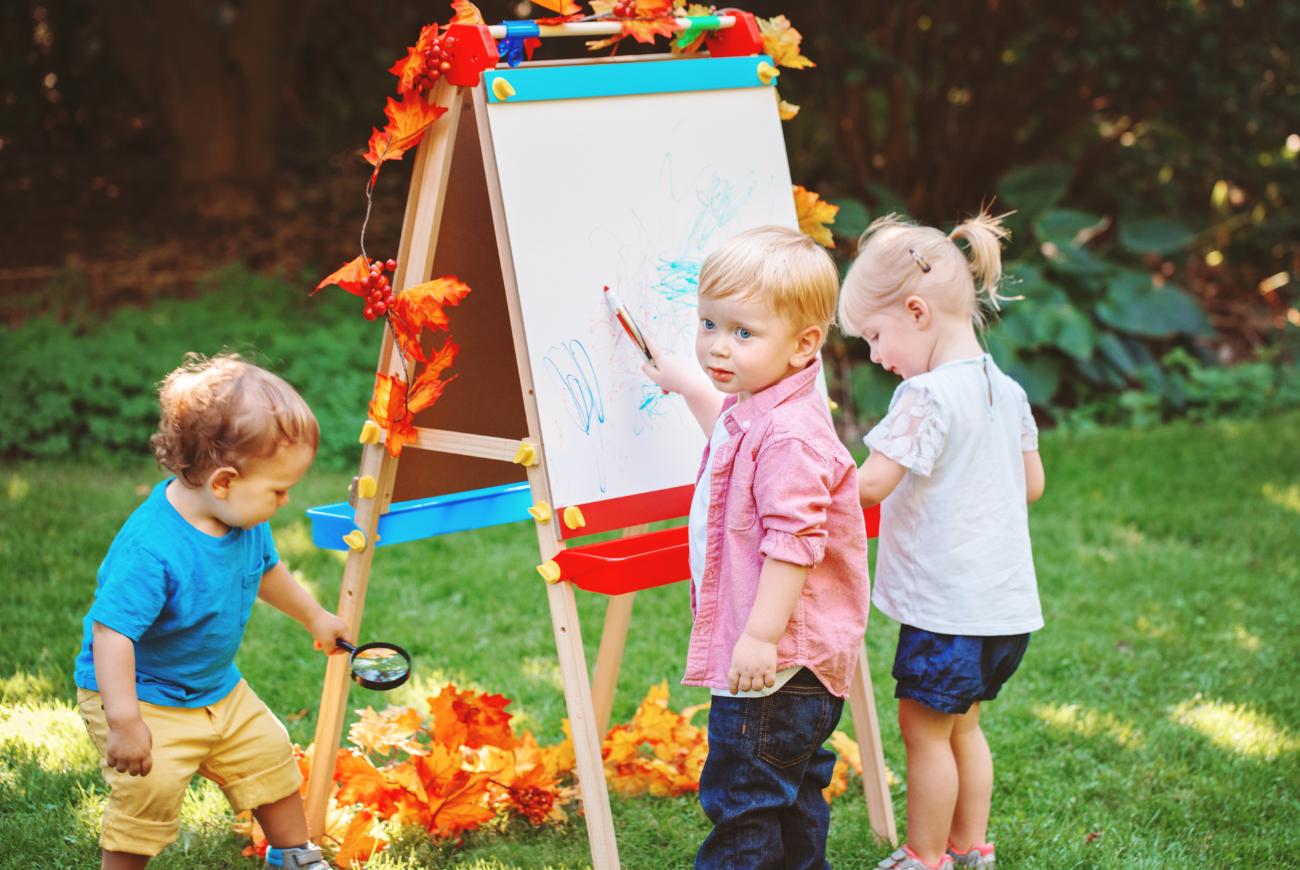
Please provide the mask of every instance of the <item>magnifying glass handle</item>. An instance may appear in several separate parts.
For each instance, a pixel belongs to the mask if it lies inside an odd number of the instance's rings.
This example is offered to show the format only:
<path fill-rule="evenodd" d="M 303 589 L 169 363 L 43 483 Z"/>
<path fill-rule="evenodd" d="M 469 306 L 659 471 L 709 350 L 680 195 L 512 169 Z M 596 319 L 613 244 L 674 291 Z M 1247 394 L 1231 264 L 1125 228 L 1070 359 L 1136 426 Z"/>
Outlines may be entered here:
<path fill-rule="evenodd" d="M 335 642 L 335 646 L 350 653 L 354 653 L 357 651 L 357 647 L 351 643 L 341 638 L 337 638 Z"/>

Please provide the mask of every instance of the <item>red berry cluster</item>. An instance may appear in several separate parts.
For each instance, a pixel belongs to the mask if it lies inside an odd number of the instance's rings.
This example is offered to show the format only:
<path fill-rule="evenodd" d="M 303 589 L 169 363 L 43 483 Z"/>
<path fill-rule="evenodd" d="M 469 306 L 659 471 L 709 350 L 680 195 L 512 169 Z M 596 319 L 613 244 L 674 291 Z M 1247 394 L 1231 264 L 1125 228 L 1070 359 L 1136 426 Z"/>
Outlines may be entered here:
<path fill-rule="evenodd" d="M 634 18 L 638 17 L 637 4 L 637 0 L 618 0 L 613 9 L 614 16 L 618 18 Z"/>
<path fill-rule="evenodd" d="M 366 304 L 362 316 L 371 321 L 386 314 L 396 301 L 396 297 L 392 292 L 389 279 L 385 272 L 393 272 L 397 265 L 395 260 L 389 258 L 386 262 L 374 261 L 371 265 L 369 274 L 361 282 L 361 287 L 366 295 Z"/>
<path fill-rule="evenodd" d="M 444 35 L 435 38 L 430 46 L 423 51 L 424 69 L 413 79 L 413 87 L 419 94 L 425 94 L 434 86 L 440 77 L 451 69 L 450 56 L 456 41 L 456 36 Z"/>

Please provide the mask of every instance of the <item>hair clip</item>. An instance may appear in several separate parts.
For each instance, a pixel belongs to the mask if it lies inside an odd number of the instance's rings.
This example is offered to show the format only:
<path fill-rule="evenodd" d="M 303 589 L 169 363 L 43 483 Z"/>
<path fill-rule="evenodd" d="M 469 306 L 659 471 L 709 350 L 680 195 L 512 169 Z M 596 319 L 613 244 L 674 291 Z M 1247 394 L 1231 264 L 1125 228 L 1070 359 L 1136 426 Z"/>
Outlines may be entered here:
<path fill-rule="evenodd" d="M 911 256 L 923 273 L 928 273 L 931 271 L 931 267 L 927 260 L 919 254 L 912 248 L 909 248 L 908 251 Z"/>

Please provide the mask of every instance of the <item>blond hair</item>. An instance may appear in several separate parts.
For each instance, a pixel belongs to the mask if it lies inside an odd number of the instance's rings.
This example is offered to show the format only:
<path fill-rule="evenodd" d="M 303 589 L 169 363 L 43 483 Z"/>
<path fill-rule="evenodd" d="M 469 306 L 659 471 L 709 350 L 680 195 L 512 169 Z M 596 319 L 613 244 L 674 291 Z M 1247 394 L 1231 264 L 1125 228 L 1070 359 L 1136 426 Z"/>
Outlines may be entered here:
<path fill-rule="evenodd" d="M 308 445 L 314 451 L 319 445 L 319 427 L 315 416 L 300 395 L 280 377 L 247 362 L 234 353 L 209 358 L 187 353 L 186 362 L 166 376 L 159 386 L 160 416 L 158 430 L 150 439 L 157 463 L 191 486 L 201 486 L 214 470 L 227 466 L 240 469 L 250 460 L 272 456 L 281 445 Z"/>
<path fill-rule="evenodd" d="M 810 237 L 800 231 L 781 226 L 770 225 L 753 228 L 739 234 L 712 252 L 704 261 L 699 276 L 699 297 L 709 299 L 737 297 L 759 299 L 797 328 L 815 325 L 825 330 L 834 319 L 839 286 L 837 269 L 828 253 Z"/>
<path fill-rule="evenodd" d="M 872 313 L 902 302 L 909 295 L 918 295 L 940 309 L 971 318 L 978 328 L 984 324 L 986 310 L 998 311 L 1007 298 L 998 293 L 1002 275 L 1001 246 L 1011 233 L 1002 223 L 1007 214 L 995 216 L 985 211 L 959 224 L 949 233 L 903 220 L 893 214 L 875 220 L 860 237 L 858 254 L 845 279 L 839 306 L 839 325 L 847 334 L 860 336 L 859 323 Z M 965 255 L 955 242 L 965 241 L 970 251 Z"/>

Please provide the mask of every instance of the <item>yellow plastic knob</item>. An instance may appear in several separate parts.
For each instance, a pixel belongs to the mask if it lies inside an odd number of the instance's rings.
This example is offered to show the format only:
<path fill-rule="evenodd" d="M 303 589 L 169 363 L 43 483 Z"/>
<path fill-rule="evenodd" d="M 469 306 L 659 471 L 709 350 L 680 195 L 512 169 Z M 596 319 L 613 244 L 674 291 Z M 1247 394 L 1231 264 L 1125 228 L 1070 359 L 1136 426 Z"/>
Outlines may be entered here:
<path fill-rule="evenodd" d="M 537 566 L 537 570 L 547 583 L 552 584 L 559 582 L 561 578 L 561 570 L 559 565 L 553 560 L 549 560 Z"/>
<path fill-rule="evenodd" d="M 374 497 L 377 492 L 377 482 L 373 476 L 365 475 L 359 478 L 357 482 L 357 494 L 360 498 L 369 499 Z"/>
<path fill-rule="evenodd" d="M 359 529 L 355 529 L 342 537 L 350 550 L 357 551 L 364 550 L 367 544 L 366 538 L 363 532 Z"/>
<path fill-rule="evenodd" d="M 578 506 L 569 506 L 563 509 L 563 521 L 567 528 L 574 529 L 585 527 L 586 523 L 585 518 L 581 510 Z"/>
<path fill-rule="evenodd" d="M 382 430 L 374 420 L 367 419 L 363 425 L 359 437 L 359 443 L 364 444 L 379 444 L 382 437 Z"/>
<path fill-rule="evenodd" d="M 492 90 L 495 97 L 500 101 L 505 102 L 516 93 L 515 88 L 504 78 L 498 77 L 493 81 Z"/>
<path fill-rule="evenodd" d="M 780 71 L 769 62 L 763 61 L 758 64 L 757 69 L 757 74 L 760 80 L 765 84 L 770 84 L 780 75 Z"/>
<path fill-rule="evenodd" d="M 553 514 L 551 506 L 546 501 L 540 501 L 527 509 L 529 514 L 539 523 L 546 523 L 552 518 Z"/>
<path fill-rule="evenodd" d="M 534 466 L 537 462 L 537 455 L 535 447 L 530 443 L 526 441 L 521 441 L 518 447 L 515 455 L 512 461 L 517 464 L 527 467 Z"/>

